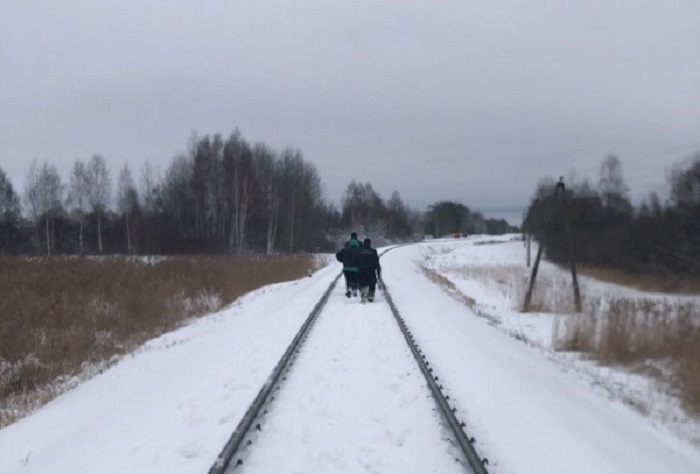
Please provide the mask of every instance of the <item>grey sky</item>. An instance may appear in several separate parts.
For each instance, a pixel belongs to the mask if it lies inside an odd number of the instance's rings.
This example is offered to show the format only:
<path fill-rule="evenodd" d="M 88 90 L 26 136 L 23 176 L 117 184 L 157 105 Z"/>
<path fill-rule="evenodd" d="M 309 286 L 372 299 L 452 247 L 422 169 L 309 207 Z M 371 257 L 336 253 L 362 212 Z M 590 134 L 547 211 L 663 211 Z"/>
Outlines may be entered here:
<path fill-rule="evenodd" d="M 86 159 L 98 151 L 106 157 L 114 178 L 125 162 L 138 172 L 146 158 L 164 170 L 174 155 L 185 150 L 190 132 L 228 134 L 237 126 L 250 141 L 264 141 L 275 147 L 296 146 L 318 167 L 328 198 L 336 202 L 351 179 L 370 181 L 386 199 L 395 188 L 417 208 L 439 199 L 454 199 L 481 210 L 525 206 L 540 176 L 567 174 L 572 168 L 595 181 L 600 162 L 609 152 L 619 156 L 634 197 L 662 188 L 668 167 L 700 149 L 700 3 L 695 0 L 659 2 L 631 1 L 315 1 L 49 1 L 3 0 L 0 10 L 0 164 L 20 191 L 31 158 L 54 162 L 65 175 L 76 158 Z"/>

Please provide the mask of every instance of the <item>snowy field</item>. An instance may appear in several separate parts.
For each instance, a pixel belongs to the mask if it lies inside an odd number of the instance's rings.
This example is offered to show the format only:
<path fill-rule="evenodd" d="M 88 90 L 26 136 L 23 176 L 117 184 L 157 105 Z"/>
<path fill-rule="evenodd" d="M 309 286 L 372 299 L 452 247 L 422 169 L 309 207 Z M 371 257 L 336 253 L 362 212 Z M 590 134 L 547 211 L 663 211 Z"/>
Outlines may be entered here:
<path fill-rule="evenodd" d="M 644 375 L 647 369 L 655 368 L 659 362 L 650 361 L 636 371 L 614 367 L 603 367 L 574 353 L 554 351 L 555 339 L 564 332 L 573 308 L 573 294 L 571 273 L 542 259 L 533 296 L 533 307 L 544 306 L 557 311 L 521 313 L 521 309 L 531 271 L 526 265 L 527 255 L 525 246 L 518 236 L 484 237 L 475 236 L 463 241 L 440 241 L 428 242 L 419 246 L 421 256 L 415 260 L 417 264 L 447 278 L 454 287 L 451 292 L 456 299 L 469 300 L 468 304 L 475 313 L 490 320 L 493 326 L 539 351 L 543 357 L 558 365 L 562 371 L 573 373 L 601 396 L 627 405 L 644 414 L 660 430 L 670 432 L 696 446 L 700 446 L 700 419 L 689 417 L 682 408 L 677 394 L 669 387 L 658 380 Z M 644 292 L 631 288 L 599 281 L 579 275 L 579 285 L 584 305 L 597 304 L 603 305 L 612 298 L 625 298 L 674 304 L 697 303 L 697 296 L 682 296 Z M 537 247 L 533 242 L 531 258 L 534 262 Z"/>
<path fill-rule="evenodd" d="M 546 313 L 519 314 L 521 299 L 517 272 L 527 275 L 523 245 L 507 237 L 437 241 L 397 248 L 382 257 L 383 275 L 398 307 L 455 404 L 480 455 L 488 458 L 490 473 L 700 473 L 700 450 L 689 442 L 698 423 L 683 417 L 672 398 L 654 391 L 652 384 L 641 376 L 596 366 L 576 355 L 554 351 L 551 345 L 561 317 Z M 0 473 L 206 473 L 309 312 L 340 269 L 334 264 L 300 281 L 269 286 L 247 295 L 228 308 L 154 340 L 107 371 L 86 382 L 21 421 L 0 430 Z M 428 391 L 380 292 L 377 301 L 369 306 L 344 297 L 342 285 L 337 287 L 310 335 L 241 466 L 233 472 L 260 473 L 388 473 L 466 473 Z M 582 294 L 631 291 L 582 280 Z M 652 399 L 663 407 L 644 416 L 628 398 Z M 545 263 L 541 276 L 565 283 L 566 274 Z M 450 287 L 436 283 L 436 275 L 449 279 Z"/>

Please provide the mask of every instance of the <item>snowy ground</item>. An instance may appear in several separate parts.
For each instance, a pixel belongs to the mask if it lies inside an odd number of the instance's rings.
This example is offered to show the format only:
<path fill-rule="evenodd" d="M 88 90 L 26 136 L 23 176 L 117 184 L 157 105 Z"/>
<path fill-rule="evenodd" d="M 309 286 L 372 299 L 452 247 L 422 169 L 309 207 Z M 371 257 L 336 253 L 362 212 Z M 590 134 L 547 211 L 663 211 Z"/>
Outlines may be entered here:
<path fill-rule="evenodd" d="M 665 369 L 659 362 L 650 361 L 636 371 L 618 367 L 603 367 L 575 353 L 559 352 L 553 349 L 556 332 L 562 333 L 570 318 L 565 309 L 572 307 L 573 295 L 570 272 L 543 260 L 540 265 L 538 283 L 533 294 L 533 303 L 547 299 L 545 305 L 562 309 L 562 313 L 546 312 L 520 313 L 531 269 L 526 266 L 526 249 L 517 236 L 477 237 L 466 240 L 429 242 L 420 246 L 420 255 L 415 258 L 416 265 L 431 269 L 448 278 L 453 285 L 458 298 L 473 298 L 472 309 L 481 316 L 489 319 L 493 326 L 540 351 L 542 356 L 559 366 L 560 370 L 573 373 L 586 382 L 591 390 L 613 401 L 624 403 L 643 413 L 658 428 L 700 446 L 700 419 L 688 417 L 672 387 L 655 378 L 648 377 L 644 372 L 657 367 Z M 625 298 L 670 303 L 669 307 L 690 302 L 697 304 L 697 296 L 682 296 L 645 292 L 627 287 L 602 282 L 579 275 L 580 290 L 585 306 L 593 301 L 603 304 L 612 298 Z M 533 244 L 532 255 L 533 260 L 537 249 Z"/>
<path fill-rule="evenodd" d="M 478 239 L 425 243 L 395 249 L 382 258 L 383 272 L 396 304 L 452 397 L 481 456 L 489 458 L 491 473 L 700 473 L 700 451 L 592 383 L 586 372 L 591 365 L 551 351 L 552 316 L 522 315 L 513 309 L 517 297 L 510 286 L 461 276 L 457 269 L 467 265 L 525 265 L 522 243 L 473 245 Z M 0 431 L 0 473 L 199 473 L 206 472 L 318 298 L 339 271 L 334 264 L 301 281 L 267 287 L 246 296 L 231 307 L 153 341 L 114 367 L 71 391 L 30 416 Z M 375 303 L 365 306 L 344 297 L 342 285 L 335 290 L 270 410 L 241 470 L 246 473 L 293 472 L 353 473 L 464 472 L 428 391 L 381 294 Z M 462 293 L 474 299 L 472 306 L 461 303 L 427 278 L 421 266 L 443 271 Z"/>

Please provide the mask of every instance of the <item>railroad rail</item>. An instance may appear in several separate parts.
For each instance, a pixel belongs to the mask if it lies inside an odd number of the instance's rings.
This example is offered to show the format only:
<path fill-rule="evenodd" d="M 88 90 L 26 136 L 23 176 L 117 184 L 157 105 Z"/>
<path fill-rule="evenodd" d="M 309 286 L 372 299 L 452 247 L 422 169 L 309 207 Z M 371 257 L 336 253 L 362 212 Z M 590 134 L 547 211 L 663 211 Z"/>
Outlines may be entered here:
<path fill-rule="evenodd" d="M 244 443 L 253 429 L 260 430 L 260 422 L 255 422 L 268 412 L 262 409 L 275 399 L 273 393 L 280 388 L 280 382 L 284 380 L 299 352 L 302 344 L 307 338 L 313 326 L 328 300 L 343 273 L 341 272 L 328 287 L 304 322 L 253 401 L 210 469 L 208 474 L 223 474 L 244 462 L 238 455 L 244 447 L 251 444 L 250 439 Z M 381 289 L 396 321 L 423 375 L 443 417 L 450 429 L 467 462 L 469 469 L 475 474 L 488 474 L 485 467 L 489 460 L 480 458 L 474 446 L 474 438 L 469 437 L 465 430 L 466 424 L 457 418 L 455 406 L 450 405 L 449 396 L 444 393 L 444 389 L 422 350 L 420 348 L 393 300 L 385 282 L 382 283 Z"/>

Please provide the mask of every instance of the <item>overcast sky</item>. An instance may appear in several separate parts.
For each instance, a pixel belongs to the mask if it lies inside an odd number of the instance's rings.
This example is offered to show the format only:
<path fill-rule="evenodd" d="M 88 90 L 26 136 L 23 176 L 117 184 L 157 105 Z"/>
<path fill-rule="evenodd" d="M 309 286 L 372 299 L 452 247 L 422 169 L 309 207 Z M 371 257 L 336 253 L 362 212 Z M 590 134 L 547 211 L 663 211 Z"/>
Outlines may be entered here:
<path fill-rule="evenodd" d="M 137 173 L 145 159 L 165 170 L 174 155 L 185 150 L 191 132 L 228 135 L 236 126 L 250 142 L 263 141 L 277 148 L 297 146 L 321 173 L 327 198 L 337 203 L 350 180 L 369 181 L 386 199 L 395 188 L 407 202 L 419 208 L 440 199 L 453 199 L 488 213 L 497 208 L 523 208 L 540 177 L 566 175 L 573 169 L 595 181 L 600 163 L 607 154 L 618 154 L 634 197 L 663 188 L 668 167 L 700 150 L 700 4 L 697 0 L 641 1 L 500 1 L 496 0 L 418 1 L 223 0 L 217 1 L 56 1 L 0 0 L 0 164 L 21 193 L 30 159 L 54 162 L 65 177 L 74 161 L 99 153 L 106 157 L 114 178 L 125 162 Z"/>

